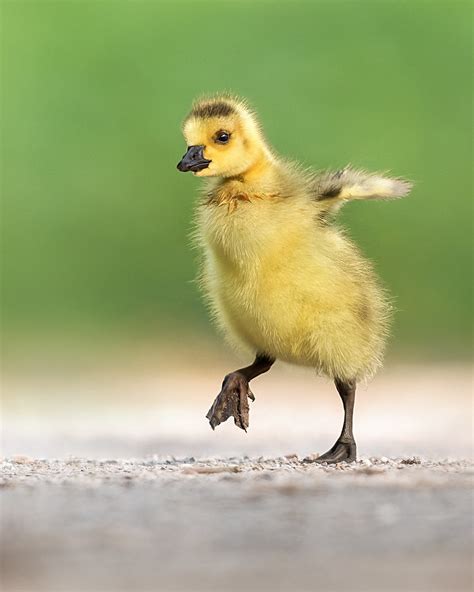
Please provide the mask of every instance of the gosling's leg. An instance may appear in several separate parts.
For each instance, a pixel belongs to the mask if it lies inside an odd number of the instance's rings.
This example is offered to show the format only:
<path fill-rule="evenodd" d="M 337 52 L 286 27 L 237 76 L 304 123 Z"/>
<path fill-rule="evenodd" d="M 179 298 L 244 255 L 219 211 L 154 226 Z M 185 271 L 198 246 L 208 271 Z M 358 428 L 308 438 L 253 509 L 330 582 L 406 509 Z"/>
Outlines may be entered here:
<path fill-rule="evenodd" d="M 249 425 L 249 407 L 248 398 L 254 401 L 254 396 L 249 386 L 250 380 L 268 371 L 275 361 L 274 359 L 264 354 L 257 354 L 254 362 L 249 366 L 237 370 L 225 376 L 221 391 L 208 412 L 206 416 L 213 430 L 216 426 L 225 421 L 231 416 L 235 417 L 233 422 L 245 432 Z"/>
<path fill-rule="evenodd" d="M 355 399 L 356 384 L 355 380 L 349 381 L 343 381 L 336 379 L 335 384 L 343 403 L 344 411 L 344 419 L 342 431 L 337 441 L 329 451 L 316 459 L 316 462 L 336 463 L 343 462 L 351 462 L 356 460 L 356 443 L 354 439 L 352 427 L 353 419 L 353 411 Z"/>

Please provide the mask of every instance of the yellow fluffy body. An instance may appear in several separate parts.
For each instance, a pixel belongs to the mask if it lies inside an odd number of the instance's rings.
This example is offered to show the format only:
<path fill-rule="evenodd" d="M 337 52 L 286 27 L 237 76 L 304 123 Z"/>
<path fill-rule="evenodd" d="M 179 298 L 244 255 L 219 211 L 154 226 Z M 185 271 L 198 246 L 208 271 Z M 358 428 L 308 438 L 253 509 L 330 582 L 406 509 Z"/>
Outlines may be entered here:
<path fill-rule="evenodd" d="M 370 264 L 342 231 L 332 224 L 331 216 L 345 201 L 352 199 L 398 197 L 408 193 L 409 183 L 346 168 L 336 173 L 311 173 L 279 158 L 268 147 L 254 115 L 243 101 L 228 97 L 217 97 L 200 101 L 185 121 L 183 129 L 188 145 L 204 145 L 204 156 L 213 162 L 195 175 L 212 177 L 197 208 L 196 238 L 204 254 L 202 284 L 217 321 L 231 340 L 254 352 L 292 363 L 312 367 L 331 378 L 360 380 L 370 377 L 381 364 L 390 310 L 390 306 Z M 214 103 L 230 105 L 232 113 L 222 116 L 197 116 L 199 110 Z M 216 145 L 212 138 L 220 128 L 230 133 L 229 146 Z"/>

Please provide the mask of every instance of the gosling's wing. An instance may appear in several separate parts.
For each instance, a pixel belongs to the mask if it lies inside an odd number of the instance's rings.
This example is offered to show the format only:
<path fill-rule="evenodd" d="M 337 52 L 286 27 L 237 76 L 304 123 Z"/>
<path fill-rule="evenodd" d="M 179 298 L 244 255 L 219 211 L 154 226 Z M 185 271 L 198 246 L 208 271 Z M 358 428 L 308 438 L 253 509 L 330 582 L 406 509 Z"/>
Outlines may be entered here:
<path fill-rule="evenodd" d="M 335 172 L 324 172 L 315 176 L 312 183 L 312 193 L 321 210 L 329 212 L 336 211 L 347 201 L 365 199 L 390 199 L 403 197 L 407 195 L 412 187 L 412 183 L 406 180 L 387 177 L 378 173 L 369 173 L 365 171 L 354 169 L 349 166 Z"/>

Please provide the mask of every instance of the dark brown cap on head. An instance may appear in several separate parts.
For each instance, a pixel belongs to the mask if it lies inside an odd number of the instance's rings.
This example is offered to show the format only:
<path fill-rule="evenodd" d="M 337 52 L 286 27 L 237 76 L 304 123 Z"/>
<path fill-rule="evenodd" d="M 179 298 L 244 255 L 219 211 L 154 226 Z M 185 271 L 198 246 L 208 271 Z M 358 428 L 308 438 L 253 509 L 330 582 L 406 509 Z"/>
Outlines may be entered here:
<path fill-rule="evenodd" d="M 188 117 L 195 117 L 204 119 L 208 118 L 217 117 L 225 117 L 235 113 L 235 109 L 231 104 L 223 101 L 219 101 L 215 102 L 206 102 L 195 105 L 191 111 Z"/>

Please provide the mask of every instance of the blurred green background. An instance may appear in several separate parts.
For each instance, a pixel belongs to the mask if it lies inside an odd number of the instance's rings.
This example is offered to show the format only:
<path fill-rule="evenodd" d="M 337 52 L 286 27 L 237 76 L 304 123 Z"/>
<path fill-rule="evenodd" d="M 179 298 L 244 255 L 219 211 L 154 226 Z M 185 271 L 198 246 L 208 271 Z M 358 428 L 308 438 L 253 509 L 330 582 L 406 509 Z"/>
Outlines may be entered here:
<path fill-rule="evenodd" d="M 2 323 L 6 337 L 22 342 L 58 334 L 74 339 L 123 339 L 136 334 L 160 341 L 172 336 L 205 335 L 212 331 L 193 279 L 197 262 L 187 239 L 200 180 L 176 172 L 176 164 L 185 149 L 179 126 L 195 95 L 227 89 L 247 97 L 260 113 L 267 136 L 277 151 L 317 168 L 338 167 L 349 162 L 369 169 L 388 170 L 416 181 L 411 197 L 391 203 L 359 203 L 346 207 L 340 220 L 376 264 L 398 307 L 391 350 L 405 357 L 464 357 L 470 350 L 472 241 L 471 161 L 471 3 L 456 1 L 225 1 L 13 1 L 2 2 Z"/>

